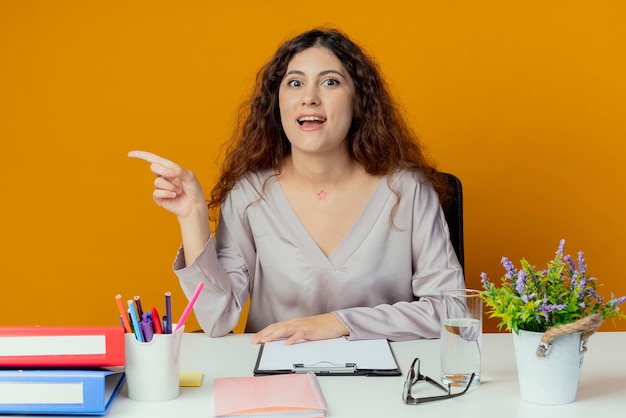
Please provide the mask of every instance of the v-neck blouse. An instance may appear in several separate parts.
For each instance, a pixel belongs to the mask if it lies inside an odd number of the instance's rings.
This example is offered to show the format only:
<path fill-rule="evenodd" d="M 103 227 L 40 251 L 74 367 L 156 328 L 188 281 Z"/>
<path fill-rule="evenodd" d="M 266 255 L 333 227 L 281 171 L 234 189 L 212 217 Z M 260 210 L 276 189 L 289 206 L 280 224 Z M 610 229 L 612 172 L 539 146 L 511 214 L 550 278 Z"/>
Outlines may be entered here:
<path fill-rule="evenodd" d="M 386 176 L 378 184 L 352 227 L 332 253 L 328 256 L 322 251 L 304 226 L 288 201 L 279 182 L 274 179 L 267 185 L 268 195 L 272 196 L 274 205 L 277 215 L 292 233 L 300 246 L 300 250 L 313 268 L 326 269 L 338 269 L 345 263 L 354 251 L 366 237 L 378 218 L 384 203 L 388 197 L 388 189 L 385 184 Z"/>
<path fill-rule="evenodd" d="M 174 269 L 186 294 L 190 296 L 200 280 L 205 282 L 204 290 L 195 305 L 196 318 L 207 333 L 213 336 L 225 335 L 238 323 L 244 305 L 249 295 L 250 302 L 245 332 L 257 332 L 272 323 L 305 316 L 333 312 L 350 332 L 350 339 L 386 338 L 392 340 L 440 337 L 440 294 L 442 290 L 465 287 L 462 270 L 450 241 L 448 228 L 435 190 L 420 172 L 402 170 L 389 177 L 382 178 L 349 231 L 329 257 L 319 248 L 293 210 L 273 173 L 268 170 L 248 174 L 233 188 L 222 205 L 220 221 L 215 236 L 210 239 L 203 251 L 190 266 L 185 267 L 182 248 L 176 259 Z"/>

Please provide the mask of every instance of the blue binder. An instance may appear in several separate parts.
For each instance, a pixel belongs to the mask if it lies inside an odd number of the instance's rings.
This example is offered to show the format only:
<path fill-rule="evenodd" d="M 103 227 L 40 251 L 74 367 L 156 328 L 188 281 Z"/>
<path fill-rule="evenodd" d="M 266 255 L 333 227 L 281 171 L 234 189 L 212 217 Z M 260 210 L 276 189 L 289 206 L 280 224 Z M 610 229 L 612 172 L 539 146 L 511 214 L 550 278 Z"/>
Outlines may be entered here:
<path fill-rule="evenodd" d="M 0 414 L 49 414 L 72 415 L 102 415 L 106 413 L 119 390 L 125 378 L 124 372 L 104 369 L 0 369 Z"/>

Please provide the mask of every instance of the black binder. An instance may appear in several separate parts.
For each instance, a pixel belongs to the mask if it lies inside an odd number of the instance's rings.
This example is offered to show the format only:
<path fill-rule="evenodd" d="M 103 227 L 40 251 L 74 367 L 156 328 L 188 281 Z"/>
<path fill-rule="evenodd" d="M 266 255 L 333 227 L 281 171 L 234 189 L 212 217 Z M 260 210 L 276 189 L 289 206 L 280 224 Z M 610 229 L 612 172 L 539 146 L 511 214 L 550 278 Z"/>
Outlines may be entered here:
<path fill-rule="evenodd" d="M 373 376 L 399 376 L 401 373 L 391 347 L 387 340 L 368 340 L 350 341 L 342 337 L 334 339 L 315 341 L 303 341 L 286 347 L 283 340 L 262 344 L 259 350 L 254 370 L 254 376 L 265 375 L 312 372 L 317 375 L 332 376 L 352 376 L 356 375 Z"/>

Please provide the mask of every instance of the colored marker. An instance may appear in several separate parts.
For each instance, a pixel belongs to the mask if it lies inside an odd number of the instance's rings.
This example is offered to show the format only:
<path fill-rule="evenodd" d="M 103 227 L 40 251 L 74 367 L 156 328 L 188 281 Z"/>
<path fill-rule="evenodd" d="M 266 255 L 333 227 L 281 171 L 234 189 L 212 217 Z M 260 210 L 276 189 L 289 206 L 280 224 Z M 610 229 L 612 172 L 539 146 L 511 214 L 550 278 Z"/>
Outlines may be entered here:
<path fill-rule="evenodd" d="M 124 308 L 122 300 L 122 296 L 118 294 L 116 297 L 116 303 L 121 316 L 121 320 L 126 333 L 132 333 L 132 329 L 130 323 L 129 323 L 126 311 Z"/>
<path fill-rule="evenodd" d="M 137 314 L 133 300 L 128 300 L 127 302 L 132 320 L 134 331 L 136 338 L 139 342 L 144 342 L 143 337 L 141 331 L 139 320 Z"/>
<path fill-rule="evenodd" d="M 152 321 L 154 329 L 154 332 L 158 334 L 163 334 L 163 330 L 160 317 L 155 307 L 151 307 L 151 313 Z"/>
<path fill-rule="evenodd" d="M 197 287 L 187 305 L 181 317 L 177 323 L 175 331 L 183 326 L 197 299 L 201 291 L 204 286 L 204 282 L 199 282 Z"/>
<path fill-rule="evenodd" d="M 171 334 L 172 332 L 171 321 L 172 316 L 171 309 L 171 293 L 166 291 L 165 295 L 166 313 L 167 320 L 164 324 L 164 330 L 163 330 L 165 334 Z"/>
<path fill-rule="evenodd" d="M 153 326 L 148 314 L 144 313 L 142 318 L 141 327 L 145 342 L 149 342 L 152 340 L 154 332 Z"/>

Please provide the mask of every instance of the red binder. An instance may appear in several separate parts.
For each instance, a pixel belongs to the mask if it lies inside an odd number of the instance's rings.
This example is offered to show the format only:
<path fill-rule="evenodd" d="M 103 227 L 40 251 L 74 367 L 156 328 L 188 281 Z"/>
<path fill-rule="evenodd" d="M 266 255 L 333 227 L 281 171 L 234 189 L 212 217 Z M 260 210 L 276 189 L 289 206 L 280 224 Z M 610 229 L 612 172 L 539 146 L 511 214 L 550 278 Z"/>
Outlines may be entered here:
<path fill-rule="evenodd" d="M 124 330 L 119 326 L 0 326 L 0 367 L 100 367 L 123 366 L 125 358 L 124 351 Z"/>

